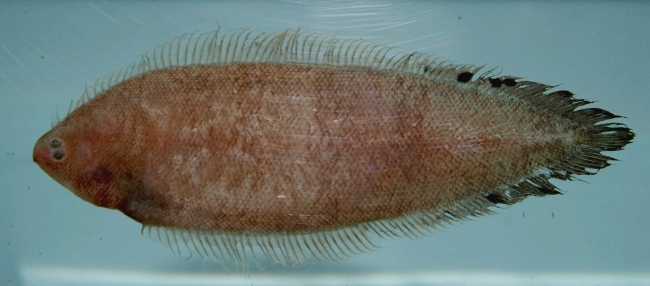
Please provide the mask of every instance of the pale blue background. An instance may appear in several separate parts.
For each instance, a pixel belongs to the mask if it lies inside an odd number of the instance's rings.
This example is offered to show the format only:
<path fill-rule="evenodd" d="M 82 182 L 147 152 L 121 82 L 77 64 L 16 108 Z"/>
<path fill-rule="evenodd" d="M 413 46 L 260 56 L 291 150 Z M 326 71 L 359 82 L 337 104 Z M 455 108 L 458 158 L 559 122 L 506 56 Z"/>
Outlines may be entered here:
<path fill-rule="evenodd" d="M 321 1 L 129 2 L 1 1 L 0 12 L 0 285 L 426 285 L 433 282 L 443 285 L 592 285 L 650 285 L 650 193 L 648 188 L 650 83 L 649 78 L 650 5 L 645 2 L 541 2 Z M 64 115 L 71 100 L 78 100 L 85 85 L 130 63 L 140 54 L 179 35 L 196 30 L 212 31 L 219 22 L 225 28 L 255 28 L 265 31 L 277 31 L 289 28 L 354 37 L 398 47 L 403 51 L 419 51 L 436 54 L 454 62 L 501 67 L 505 73 L 548 84 L 559 84 L 583 98 L 599 101 L 594 105 L 628 117 L 622 120 L 637 132 L 636 141 L 624 150 L 610 154 L 621 161 L 582 182 L 558 183 L 567 195 L 532 199 L 497 212 L 501 214 L 468 222 L 420 240 L 401 239 L 384 242 L 384 249 L 340 263 L 319 263 L 294 269 L 268 267 L 263 271 L 254 270 L 248 277 L 237 271 L 224 272 L 219 265 L 194 257 L 180 264 L 168 249 L 140 235 L 140 225 L 118 212 L 95 207 L 74 196 L 43 173 L 31 160 L 32 144 L 48 129 L 55 110 Z"/>

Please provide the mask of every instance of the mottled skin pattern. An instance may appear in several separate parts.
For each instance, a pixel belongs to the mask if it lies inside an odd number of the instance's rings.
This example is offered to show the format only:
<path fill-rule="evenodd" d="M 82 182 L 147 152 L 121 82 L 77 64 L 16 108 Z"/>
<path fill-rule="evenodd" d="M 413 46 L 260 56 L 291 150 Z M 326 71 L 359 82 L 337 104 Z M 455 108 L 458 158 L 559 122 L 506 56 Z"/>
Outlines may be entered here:
<path fill-rule="evenodd" d="M 481 195 L 496 187 L 514 184 L 539 169 L 575 152 L 584 133 L 557 115 L 544 113 L 523 102 L 494 91 L 479 90 L 479 86 L 457 82 L 436 82 L 418 74 L 397 75 L 372 69 L 261 63 L 212 65 L 169 68 L 150 72 L 118 84 L 77 109 L 39 140 L 34 149 L 34 160 L 52 177 L 83 199 L 99 206 L 117 209 L 143 224 L 187 229 L 266 233 L 298 233 L 339 228 L 364 222 L 400 217 L 421 210 L 443 209 L 461 200 Z M 51 158 L 54 151 L 66 154 L 59 160 Z M 53 139 L 60 139 L 62 147 L 52 148 Z"/>

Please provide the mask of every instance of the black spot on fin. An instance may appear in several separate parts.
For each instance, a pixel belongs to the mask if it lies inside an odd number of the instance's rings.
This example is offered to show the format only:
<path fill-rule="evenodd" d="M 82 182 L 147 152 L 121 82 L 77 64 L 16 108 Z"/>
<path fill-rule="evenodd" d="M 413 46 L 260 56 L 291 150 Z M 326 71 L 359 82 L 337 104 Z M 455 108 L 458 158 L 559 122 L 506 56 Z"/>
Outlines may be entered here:
<path fill-rule="evenodd" d="M 460 74 L 459 74 L 457 78 L 458 82 L 464 83 L 469 82 L 472 78 L 474 74 L 470 72 L 464 72 Z"/>
<path fill-rule="evenodd" d="M 507 85 L 505 86 L 509 86 L 511 87 L 516 85 L 516 81 L 513 79 L 511 78 L 507 78 L 503 80 L 503 84 Z"/>
<path fill-rule="evenodd" d="M 490 83 L 492 86 L 493 87 L 500 87 L 503 83 L 501 79 L 495 78 L 491 78 L 489 79 L 488 79 Z"/>
<path fill-rule="evenodd" d="M 507 204 L 507 202 L 501 195 L 495 194 L 490 194 L 486 196 L 486 198 L 487 200 L 495 204 Z"/>

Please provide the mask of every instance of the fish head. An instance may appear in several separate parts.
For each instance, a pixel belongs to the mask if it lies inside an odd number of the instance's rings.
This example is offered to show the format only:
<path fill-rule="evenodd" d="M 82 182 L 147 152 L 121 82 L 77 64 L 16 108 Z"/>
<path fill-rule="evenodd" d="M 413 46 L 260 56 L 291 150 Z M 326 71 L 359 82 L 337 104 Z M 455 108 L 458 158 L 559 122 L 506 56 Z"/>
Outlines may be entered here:
<path fill-rule="evenodd" d="M 113 208 L 122 200 L 116 187 L 115 177 L 111 170 L 115 169 L 110 155 L 112 151 L 103 135 L 89 124 L 58 124 L 36 141 L 33 151 L 33 161 L 49 176 L 82 199 L 100 207 Z"/>
<path fill-rule="evenodd" d="M 76 155 L 74 144 L 71 144 L 72 140 L 61 128 L 54 128 L 39 138 L 35 144 L 33 151 L 33 161 L 44 171 L 51 177 L 63 185 L 69 180 L 71 165 L 75 165 L 79 159 Z"/>

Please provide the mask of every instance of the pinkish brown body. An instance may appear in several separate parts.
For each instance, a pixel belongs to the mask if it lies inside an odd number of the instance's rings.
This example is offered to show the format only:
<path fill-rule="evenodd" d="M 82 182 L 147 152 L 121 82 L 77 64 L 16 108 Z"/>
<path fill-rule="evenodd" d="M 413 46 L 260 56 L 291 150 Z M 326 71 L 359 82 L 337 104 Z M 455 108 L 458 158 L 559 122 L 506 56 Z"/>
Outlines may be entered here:
<path fill-rule="evenodd" d="M 548 177 L 567 178 L 585 169 L 605 167 L 609 158 L 590 151 L 603 131 L 595 128 L 586 115 L 570 114 L 581 103 L 560 112 L 536 97 L 548 88 L 531 95 L 514 93 L 525 84 L 510 87 L 486 78 L 471 82 L 461 78 L 472 73 L 459 71 L 438 81 L 425 73 L 404 73 L 368 67 L 281 63 L 233 63 L 217 65 L 191 65 L 156 69 L 117 83 L 74 111 L 36 143 L 33 158 L 46 172 L 81 198 L 98 206 L 117 209 L 144 225 L 223 233 L 296 234 L 330 231 L 378 221 L 390 221 L 421 213 L 474 214 L 495 203 L 513 203 L 531 195 L 553 194 L 554 187 L 546 185 Z M 634 135 L 628 130 L 617 130 L 620 142 L 600 148 L 622 148 Z M 572 95 L 556 92 L 547 98 L 560 101 Z M 583 157 L 592 164 L 570 163 L 566 159 Z"/>
<path fill-rule="evenodd" d="M 367 70 L 264 64 L 234 64 L 227 66 L 202 66 L 168 69 L 149 73 L 115 86 L 71 114 L 61 125 L 72 131 L 47 133 L 44 138 L 58 138 L 67 143 L 63 148 L 69 155 L 87 158 L 66 166 L 64 182 L 82 198 L 99 206 L 118 209 L 138 221 L 147 224 L 206 230 L 306 231 L 331 229 L 375 220 L 399 217 L 416 211 L 439 208 L 503 184 L 516 182 L 544 164 L 572 153 L 581 135 L 560 118 L 548 117 L 523 108 L 520 103 L 490 98 L 449 85 L 432 82 L 417 76 L 399 76 Z"/>

